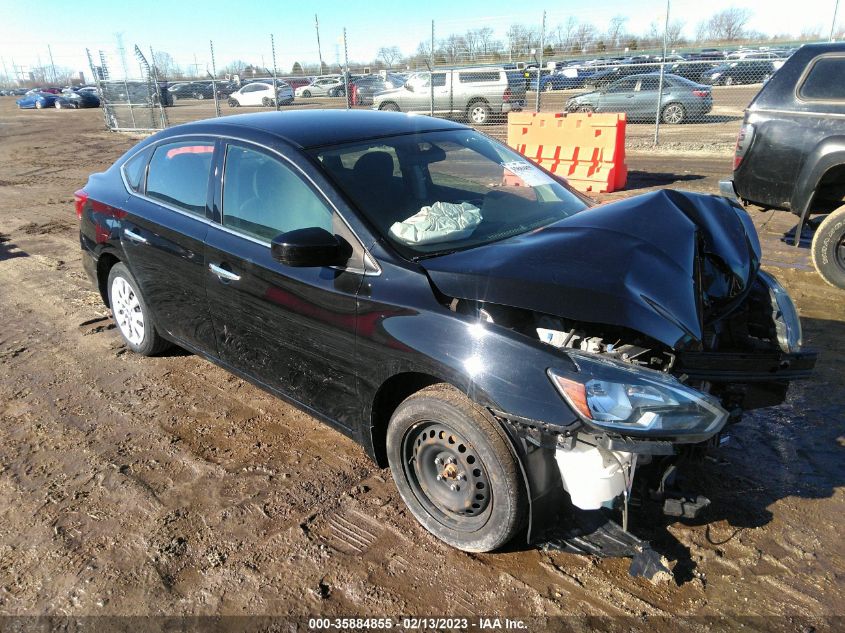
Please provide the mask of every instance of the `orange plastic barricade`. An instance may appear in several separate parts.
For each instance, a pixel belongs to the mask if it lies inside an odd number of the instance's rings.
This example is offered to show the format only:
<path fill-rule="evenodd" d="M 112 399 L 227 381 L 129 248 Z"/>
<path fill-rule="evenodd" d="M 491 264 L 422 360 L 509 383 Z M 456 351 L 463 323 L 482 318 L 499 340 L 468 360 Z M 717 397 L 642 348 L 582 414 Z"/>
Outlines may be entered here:
<path fill-rule="evenodd" d="M 611 192 L 624 188 L 627 180 L 627 169 L 624 155 L 626 114 L 564 113 L 545 113 L 511 112 L 508 119 L 508 145 L 551 172 L 566 179 L 577 190 L 585 192 Z"/>

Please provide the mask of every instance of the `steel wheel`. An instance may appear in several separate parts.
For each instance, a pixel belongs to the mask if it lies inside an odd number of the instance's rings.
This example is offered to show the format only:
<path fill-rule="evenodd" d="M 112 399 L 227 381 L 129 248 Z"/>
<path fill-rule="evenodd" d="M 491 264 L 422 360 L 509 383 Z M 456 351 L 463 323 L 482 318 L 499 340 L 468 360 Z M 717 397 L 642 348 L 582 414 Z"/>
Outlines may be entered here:
<path fill-rule="evenodd" d="M 394 412 L 386 432 L 385 448 L 392 475 L 402 498 L 417 521 L 434 536 L 463 551 L 486 552 L 502 546 L 518 532 L 527 516 L 527 496 L 515 454 L 503 429 L 486 411 L 452 386 L 439 384 L 424 389 L 408 397 Z"/>
<path fill-rule="evenodd" d="M 733 85 L 734 81 L 732 76 L 726 76 L 724 80 L 724 84 L 725 86 L 729 86 Z"/>
<path fill-rule="evenodd" d="M 228 102 L 229 107 L 238 107 L 240 104 L 234 99 L 229 99 Z"/>
<path fill-rule="evenodd" d="M 112 308 L 115 320 L 121 332 L 128 342 L 138 346 L 143 342 L 145 331 L 144 319 L 138 295 L 126 279 L 117 275 L 112 281 L 111 292 Z"/>
<path fill-rule="evenodd" d="M 489 106 L 485 103 L 481 102 L 477 102 L 469 106 L 469 120 L 476 125 L 484 125 L 489 121 L 491 112 Z"/>
<path fill-rule="evenodd" d="M 663 122 L 669 124 L 680 124 L 685 118 L 685 111 L 682 105 L 677 103 L 672 103 L 665 106 L 662 115 Z"/>
<path fill-rule="evenodd" d="M 404 436 L 402 448 L 407 479 L 416 497 L 429 513 L 445 525 L 464 531 L 473 531 L 486 521 L 492 498 L 492 493 L 488 476 L 473 447 L 456 431 L 443 423 L 425 422 L 413 428 Z"/>

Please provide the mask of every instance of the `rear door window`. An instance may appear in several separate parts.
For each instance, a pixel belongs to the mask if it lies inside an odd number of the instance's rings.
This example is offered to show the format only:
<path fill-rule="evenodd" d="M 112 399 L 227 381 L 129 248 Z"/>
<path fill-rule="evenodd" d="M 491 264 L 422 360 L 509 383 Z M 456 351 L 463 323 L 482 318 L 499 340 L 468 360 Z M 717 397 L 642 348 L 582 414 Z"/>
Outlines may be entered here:
<path fill-rule="evenodd" d="M 812 65 L 807 72 L 804 80 L 799 89 L 799 98 L 807 100 L 832 101 L 845 101 L 845 55 L 819 57 Z"/>
<path fill-rule="evenodd" d="M 208 185 L 214 147 L 213 141 L 200 141 L 194 140 L 160 145 L 156 148 L 149 165 L 146 190 L 147 196 L 161 201 L 194 214 L 204 216 L 206 211 Z"/>

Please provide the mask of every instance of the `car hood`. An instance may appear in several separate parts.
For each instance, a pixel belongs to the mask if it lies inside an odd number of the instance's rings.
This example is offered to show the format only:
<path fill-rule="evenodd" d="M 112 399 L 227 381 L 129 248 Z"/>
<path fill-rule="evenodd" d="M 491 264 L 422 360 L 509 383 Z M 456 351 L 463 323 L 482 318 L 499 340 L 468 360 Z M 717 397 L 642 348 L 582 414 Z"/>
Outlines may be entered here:
<path fill-rule="evenodd" d="M 723 197 L 667 190 L 662 190 L 591 208 L 538 230 L 481 247 L 430 258 L 420 262 L 438 290 L 448 296 L 512 306 L 583 322 L 627 327 L 676 349 L 701 349 L 704 324 L 732 311 L 744 300 L 759 268 L 760 246 L 755 229 L 746 212 Z"/>

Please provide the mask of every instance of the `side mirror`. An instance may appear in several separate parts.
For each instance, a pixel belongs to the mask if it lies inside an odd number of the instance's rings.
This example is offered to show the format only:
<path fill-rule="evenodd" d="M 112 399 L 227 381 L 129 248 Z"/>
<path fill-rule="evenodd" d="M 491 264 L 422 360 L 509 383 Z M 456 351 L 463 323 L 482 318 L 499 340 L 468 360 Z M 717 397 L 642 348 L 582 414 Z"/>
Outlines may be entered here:
<path fill-rule="evenodd" d="M 277 261 L 290 267 L 318 267 L 340 265 L 348 261 L 352 250 L 349 244 L 340 238 L 319 227 L 309 227 L 285 232 L 273 239 L 271 243 L 271 256 Z"/>

